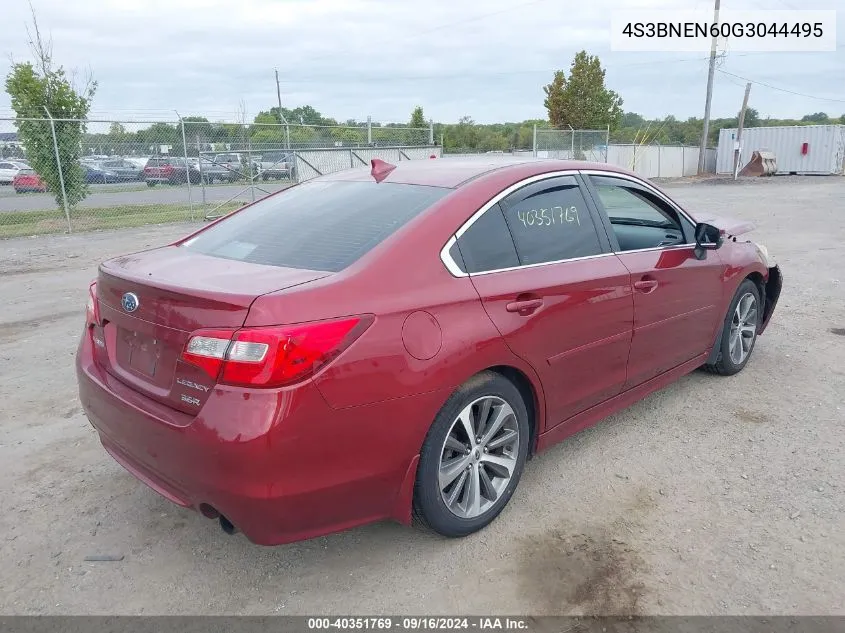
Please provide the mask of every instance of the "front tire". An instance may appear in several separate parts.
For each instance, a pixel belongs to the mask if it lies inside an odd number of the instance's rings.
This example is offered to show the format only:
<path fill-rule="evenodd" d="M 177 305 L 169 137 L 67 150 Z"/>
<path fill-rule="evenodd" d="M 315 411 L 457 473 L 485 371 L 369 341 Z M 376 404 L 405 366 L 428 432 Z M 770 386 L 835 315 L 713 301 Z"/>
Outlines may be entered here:
<path fill-rule="evenodd" d="M 447 537 L 462 537 L 482 529 L 499 515 L 510 499 L 519 482 L 529 450 L 530 430 L 527 408 L 518 389 L 507 379 L 495 372 L 486 371 L 477 375 L 458 389 L 446 402 L 436 417 L 423 444 L 415 485 L 413 511 L 417 523 Z"/>
<path fill-rule="evenodd" d="M 717 362 L 703 366 L 709 372 L 724 375 L 733 375 L 741 371 L 749 361 L 755 344 L 763 311 L 759 289 L 753 281 L 746 279 L 740 285 L 730 305 L 723 325 L 721 338 L 718 343 L 720 347 Z"/>

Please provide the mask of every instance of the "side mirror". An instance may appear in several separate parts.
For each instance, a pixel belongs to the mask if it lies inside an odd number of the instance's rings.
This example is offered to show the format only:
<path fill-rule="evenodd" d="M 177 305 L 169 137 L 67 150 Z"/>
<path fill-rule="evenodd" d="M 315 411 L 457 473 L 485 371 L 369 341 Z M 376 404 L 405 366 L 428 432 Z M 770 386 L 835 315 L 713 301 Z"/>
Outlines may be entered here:
<path fill-rule="evenodd" d="M 697 259 L 702 260 L 706 259 L 706 250 L 718 250 L 723 244 L 724 239 L 721 230 L 715 226 L 704 223 L 698 223 L 695 228 L 695 246 L 694 253 Z"/>

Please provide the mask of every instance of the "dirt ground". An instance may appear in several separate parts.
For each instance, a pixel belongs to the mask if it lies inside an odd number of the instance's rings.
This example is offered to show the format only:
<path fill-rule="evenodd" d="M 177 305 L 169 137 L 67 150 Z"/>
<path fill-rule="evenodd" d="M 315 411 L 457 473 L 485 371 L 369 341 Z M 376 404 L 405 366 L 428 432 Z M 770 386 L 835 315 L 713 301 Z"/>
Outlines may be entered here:
<path fill-rule="evenodd" d="M 224 534 L 216 523 L 172 505 L 129 475 L 103 451 L 78 404 L 73 359 L 82 326 L 87 285 L 101 259 L 165 242 L 191 228 L 173 225 L 104 233 L 8 240 L 0 243 L 0 614 L 462 614 L 845 614 L 845 401 L 845 177 L 734 183 L 714 181 L 668 184 L 668 191 L 691 209 L 736 215 L 758 223 L 754 239 L 767 245 L 784 270 L 785 286 L 777 312 L 745 371 L 729 379 L 697 372 L 532 460 L 509 507 L 487 530 L 462 540 L 446 540 L 393 524 L 380 524 L 289 546 L 266 548 Z M 83 562 L 86 555 L 123 555 L 118 562 Z"/>

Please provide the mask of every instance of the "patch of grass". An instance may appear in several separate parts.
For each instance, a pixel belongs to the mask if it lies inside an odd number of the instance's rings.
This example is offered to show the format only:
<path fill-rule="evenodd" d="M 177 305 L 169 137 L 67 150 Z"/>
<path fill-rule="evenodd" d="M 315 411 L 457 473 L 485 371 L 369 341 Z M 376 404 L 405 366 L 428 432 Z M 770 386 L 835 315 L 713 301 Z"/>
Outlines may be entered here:
<path fill-rule="evenodd" d="M 195 205 L 192 212 L 190 206 L 183 204 L 169 204 L 165 205 L 120 205 L 112 207 L 92 209 L 76 209 L 70 214 L 73 233 L 107 229 L 122 228 L 165 223 L 201 220 L 213 207 L 204 208 L 200 205 Z M 62 210 L 35 210 L 37 211 L 0 212 L 0 239 L 6 238 L 54 233 L 63 233 L 67 231 L 67 222 Z M 230 212 L 242 206 L 239 202 L 231 202 L 221 207 L 217 213 Z"/>

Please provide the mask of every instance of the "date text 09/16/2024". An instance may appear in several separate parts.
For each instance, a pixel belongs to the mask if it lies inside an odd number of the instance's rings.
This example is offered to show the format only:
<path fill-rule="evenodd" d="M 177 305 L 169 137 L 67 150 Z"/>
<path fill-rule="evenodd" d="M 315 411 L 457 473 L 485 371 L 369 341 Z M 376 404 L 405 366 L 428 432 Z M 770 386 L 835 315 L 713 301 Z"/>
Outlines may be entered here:
<path fill-rule="evenodd" d="M 525 630 L 529 627 L 527 619 L 521 618 L 499 617 L 403 617 L 399 618 L 381 617 L 320 617 L 307 619 L 307 630 L 399 630 L 412 631 L 435 630 Z"/>

